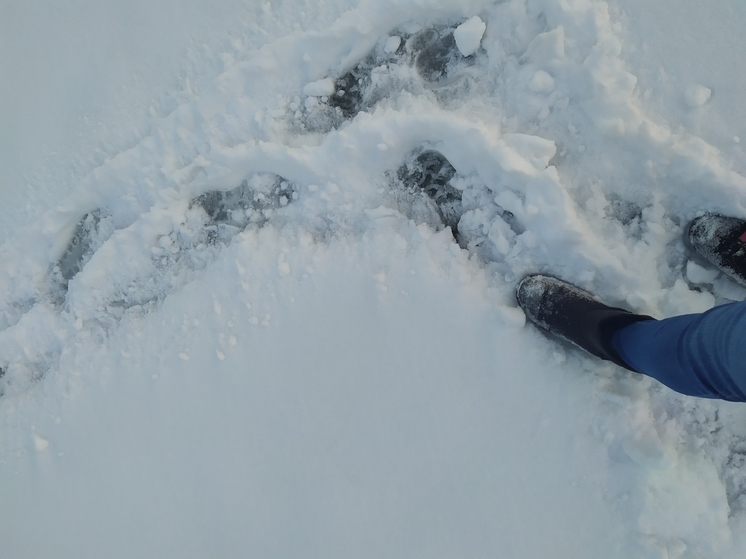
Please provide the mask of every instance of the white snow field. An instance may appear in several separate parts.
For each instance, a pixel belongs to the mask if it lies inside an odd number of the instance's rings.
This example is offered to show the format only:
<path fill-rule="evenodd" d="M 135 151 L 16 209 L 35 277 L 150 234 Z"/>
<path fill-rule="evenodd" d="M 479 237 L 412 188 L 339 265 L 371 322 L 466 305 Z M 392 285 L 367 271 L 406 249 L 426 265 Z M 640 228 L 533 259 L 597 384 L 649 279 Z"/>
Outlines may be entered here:
<path fill-rule="evenodd" d="M 746 3 L 660 0 L 347 0 L 46 2 L 2 0 L 0 24 L 0 240 L 0 555 L 3 559 L 156 557 L 733 558 L 746 554 L 746 408 L 742 405 L 692 399 L 549 338 L 528 323 L 514 300 L 515 284 L 527 273 L 544 272 L 574 282 L 615 305 L 663 318 L 745 298 L 746 291 L 707 267 L 681 240 L 689 220 L 707 210 L 746 216 L 744 70 Z"/>

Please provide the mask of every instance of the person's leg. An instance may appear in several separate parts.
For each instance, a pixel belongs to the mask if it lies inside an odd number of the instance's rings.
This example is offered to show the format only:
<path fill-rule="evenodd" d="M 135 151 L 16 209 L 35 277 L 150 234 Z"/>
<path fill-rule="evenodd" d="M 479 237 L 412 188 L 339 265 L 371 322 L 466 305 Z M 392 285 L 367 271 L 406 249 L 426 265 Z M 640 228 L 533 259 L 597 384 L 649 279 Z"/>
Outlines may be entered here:
<path fill-rule="evenodd" d="M 517 287 L 517 299 L 527 318 L 539 327 L 552 333 L 603 359 L 609 360 L 629 369 L 652 377 L 680 393 L 694 396 L 746 402 L 746 302 L 723 305 L 701 314 L 686 315 L 658 321 L 648 316 L 637 315 L 605 305 L 577 287 L 551 276 L 535 275 L 524 278 Z"/>
<path fill-rule="evenodd" d="M 676 391 L 687 395 L 736 401 L 746 402 L 746 302 L 721 305 L 702 314 L 684 315 L 667 319 L 642 321 L 621 328 L 612 335 L 611 344 L 621 357 L 632 369 L 654 378 Z"/>

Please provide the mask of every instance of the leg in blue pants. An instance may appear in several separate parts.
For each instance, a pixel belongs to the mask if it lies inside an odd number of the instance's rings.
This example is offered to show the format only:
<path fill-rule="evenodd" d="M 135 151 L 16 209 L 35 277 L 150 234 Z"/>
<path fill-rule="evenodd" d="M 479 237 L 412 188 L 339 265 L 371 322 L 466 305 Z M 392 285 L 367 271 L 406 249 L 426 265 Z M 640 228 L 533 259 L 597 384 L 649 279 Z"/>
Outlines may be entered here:
<path fill-rule="evenodd" d="M 701 314 L 685 315 L 662 320 L 653 320 L 638 322 L 622 328 L 613 334 L 611 344 L 626 363 L 635 370 L 656 379 L 673 390 L 687 395 L 741 402 L 746 402 L 746 301 L 719 306 Z"/>

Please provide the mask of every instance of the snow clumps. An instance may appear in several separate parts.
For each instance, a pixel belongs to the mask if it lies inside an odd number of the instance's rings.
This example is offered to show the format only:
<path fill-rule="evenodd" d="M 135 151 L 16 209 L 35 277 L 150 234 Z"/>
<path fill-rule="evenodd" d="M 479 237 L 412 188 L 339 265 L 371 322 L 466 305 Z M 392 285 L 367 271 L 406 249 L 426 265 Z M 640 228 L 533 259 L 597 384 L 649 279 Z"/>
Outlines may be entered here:
<path fill-rule="evenodd" d="M 549 93 L 553 91 L 555 87 L 554 80 L 550 74 L 543 70 L 538 70 L 529 83 L 529 88 L 536 93 Z"/>
<path fill-rule="evenodd" d="M 390 36 L 387 40 L 384 47 L 384 53 L 389 54 L 396 52 L 399 48 L 402 41 L 401 37 L 397 36 Z"/>
<path fill-rule="evenodd" d="M 478 16 L 474 16 L 456 28 L 454 32 L 454 36 L 458 49 L 463 56 L 469 56 L 475 53 L 479 47 L 483 36 L 486 29 L 486 25 Z"/>
<path fill-rule="evenodd" d="M 303 94 L 312 97 L 320 97 L 333 95 L 335 86 L 334 80 L 330 78 L 324 79 L 309 83 L 303 87 Z"/>
<path fill-rule="evenodd" d="M 693 84 L 688 86 L 685 93 L 685 98 L 687 105 L 691 108 L 697 108 L 703 106 L 709 99 L 711 95 L 711 90 L 705 86 Z"/>

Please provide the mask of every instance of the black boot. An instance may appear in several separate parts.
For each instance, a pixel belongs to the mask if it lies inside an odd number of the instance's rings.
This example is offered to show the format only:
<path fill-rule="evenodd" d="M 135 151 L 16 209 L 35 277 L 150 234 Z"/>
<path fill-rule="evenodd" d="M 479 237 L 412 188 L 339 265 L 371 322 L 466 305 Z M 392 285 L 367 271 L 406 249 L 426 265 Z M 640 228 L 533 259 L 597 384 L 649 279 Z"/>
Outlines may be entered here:
<path fill-rule="evenodd" d="M 611 345 L 611 338 L 614 332 L 620 328 L 639 321 L 652 320 L 652 317 L 633 314 L 623 309 L 610 307 L 598 301 L 588 293 L 570 284 L 550 276 L 533 275 L 525 278 L 518 284 L 516 291 L 518 302 L 528 318 L 538 326 L 596 356 L 613 362 L 625 368 L 632 370 L 621 358 Z"/>
<path fill-rule="evenodd" d="M 708 261 L 740 284 L 746 287 L 746 221 L 741 219 L 712 214 L 707 214 L 692 221 L 688 234 L 691 245 Z"/>

